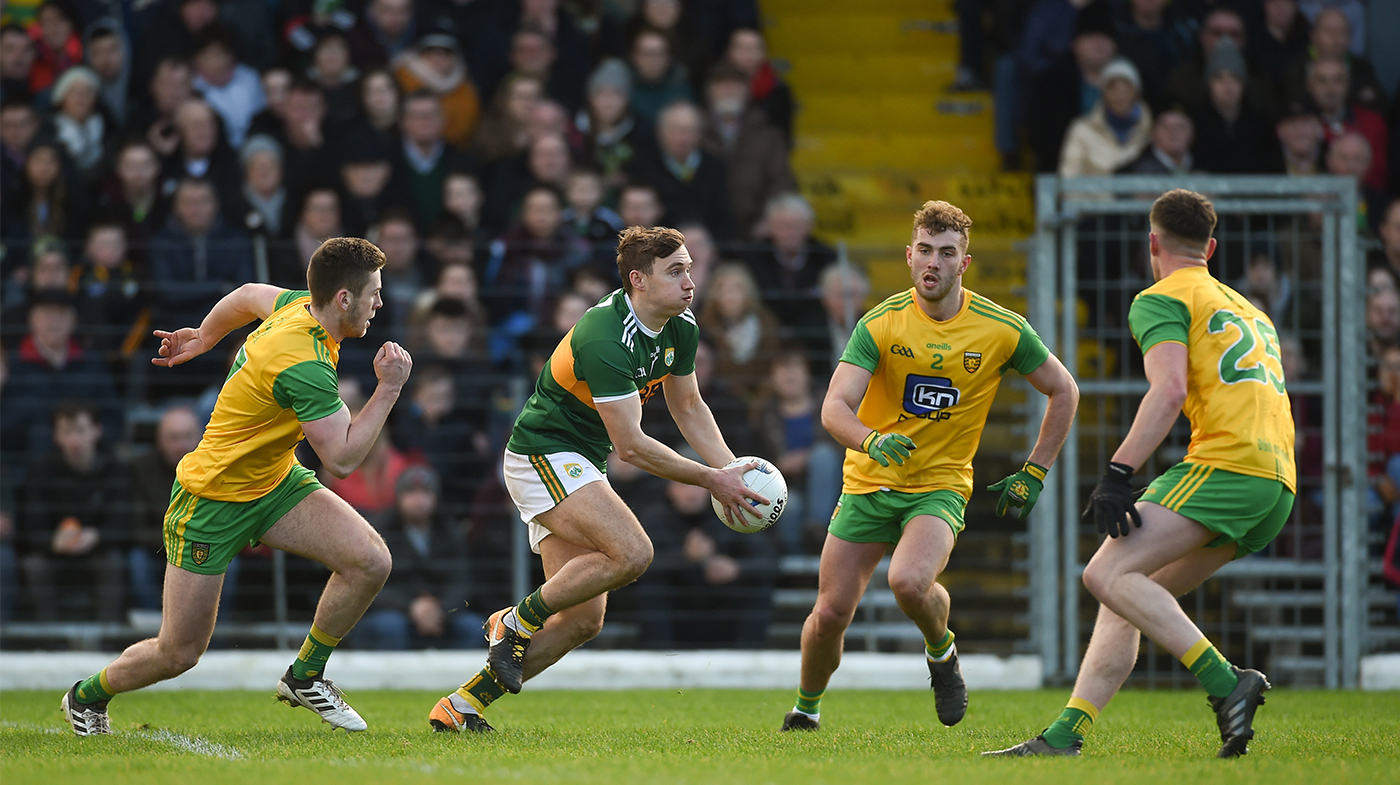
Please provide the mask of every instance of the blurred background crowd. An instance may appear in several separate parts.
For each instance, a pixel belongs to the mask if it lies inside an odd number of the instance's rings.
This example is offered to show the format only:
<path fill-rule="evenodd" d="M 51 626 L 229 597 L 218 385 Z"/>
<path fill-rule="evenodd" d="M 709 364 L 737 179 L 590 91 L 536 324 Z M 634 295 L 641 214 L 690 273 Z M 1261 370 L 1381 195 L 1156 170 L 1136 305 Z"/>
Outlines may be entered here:
<path fill-rule="evenodd" d="M 365 647 L 460 646 L 479 640 L 474 612 L 509 601 L 508 560 L 516 517 L 498 477 L 498 460 L 513 417 L 549 352 L 589 306 L 619 285 L 613 255 L 619 229 L 660 223 L 682 229 L 695 267 L 699 384 L 735 453 L 764 455 L 782 467 L 794 499 L 777 530 L 737 537 L 716 522 L 703 491 L 662 481 L 615 461 L 609 475 L 657 543 L 657 557 L 631 610 L 658 620 L 654 645 L 744 645 L 745 613 L 763 620 L 782 556 L 816 554 L 839 488 L 842 453 L 818 422 L 824 382 L 875 291 L 863 268 L 817 237 L 817 214 L 794 173 L 795 120 L 804 105 L 768 52 L 758 0 L 9 0 L 0 31 L 0 396 L 0 610 L 4 620 L 127 619 L 129 609 L 158 610 L 163 562 L 161 527 L 177 460 L 196 445 L 242 334 L 182 368 L 153 368 L 151 330 L 194 326 L 221 296 L 247 280 L 303 289 L 308 255 L 326 236 L 363 235 L 385 251 L 384 304 L 366 337 L 341 349 L 342 398 L 355 410 L 373 389 L 372 354 L 384 340 L 401 341 L 416 357 L 412 379 L 380 441 L 354 476 L 327 483 L 380 528 L 397 559 L 393 578 L 352 642 Z M 1366 308 L 1384 394 L 1400 402 L 1400 149 L 1396 93 L 1365 57 L 1366 6 L 1358 0 L 957 0 L 959 61 L 951 93 L 993 90 L 995 145 L 1003 171 L 1346 175 L 1358 183 L 1360 232 L 1376 242 Z M 268 552 L 249 547 L 228 574 L 224 613 L 262 616 L 268 573 Z M 1376 412 L 1386 446 L 1373 472 L 1379 501 L 1400 503 L 1400 403 Z M 325 571 L 290 559 L 293 610 L 314 601 Z M 645 410 L 646 431 L 678 447 L 682 442 L 659 397 Z M 1288 277 L 1261 263 L 1257 296 L 1291 303 Z M 671 629 L 661 622 L 680 607 L 705 620 Z"/>

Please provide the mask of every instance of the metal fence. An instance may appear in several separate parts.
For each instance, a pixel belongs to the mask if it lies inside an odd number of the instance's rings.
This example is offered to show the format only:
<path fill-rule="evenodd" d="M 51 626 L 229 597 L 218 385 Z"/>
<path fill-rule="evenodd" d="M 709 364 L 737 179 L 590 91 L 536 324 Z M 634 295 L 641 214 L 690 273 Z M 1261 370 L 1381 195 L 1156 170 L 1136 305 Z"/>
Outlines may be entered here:
<path fill-rule="evenodd" d="M 1233 562 L 1182 601 L 1204 631 L 1238 661 L 1256 664 L 1287 681 L 1356 687 L 1361 655 L 1398 640 L 1394 630 L 1372 624 L 1394 611 L 1394 597 L 1371 583 L 1376 569 L 1368 555 L 1366 500 L 1366 347 L 1362 316 L 1364 279 L 1356 226 L 1357 192 L 1353 181 L 1337 177 L 1127 177 L 1062 179 L 1044 175 L 1036 187 L 1037 228 L 1028 276 L 1028 316 L 1078 379 L 1082 398 L 1077 421 L 1043 496 L 1032 529 L 1032 637 L 1050 675 L 1074 676 L 1098 607 L 1081 583 L 1082 568 L 1098 543 L 1094 531 L 1079 521 L 1083 502 L 1130 425 L 1138 402 L 1147 389 L 1139 352 L 1127 327 L 1127 312 L 1133 296 L 1152 282 L 1147 249 L 1147 215 L 1155 195 L 1178 186 L 1209 194 L 1220 217 L 1210 271 L 1218 279 L 1260 299 L 1287 345 L 1290 395 L 1300 430 L 1298 499 L 1290 523 L 1267 551 Z M 1153 682 L 1190 677 L 1174 660 L 1146 640 L 1135 676 Z M 1144 476 L 1155 476 L 1182 458 L 1190 435 L 1183 417 L 1144 468 Z"/>

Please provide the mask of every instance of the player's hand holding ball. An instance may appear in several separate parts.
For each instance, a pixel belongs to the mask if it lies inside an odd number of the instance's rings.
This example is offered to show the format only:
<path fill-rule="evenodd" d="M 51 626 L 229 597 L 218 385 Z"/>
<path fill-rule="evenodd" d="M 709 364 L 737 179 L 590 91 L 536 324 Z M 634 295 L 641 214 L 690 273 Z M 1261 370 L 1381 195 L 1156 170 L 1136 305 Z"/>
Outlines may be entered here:
<path fill-rule="evenodd" d="M 750 455 L 734 459 L 721 469 L 721 476 L 730 476 L 742 483 L 742 488 L 712 487 L 712 505 L 721 522 L 733 530 L 743 533 L 762 531 L 777 522 L 786 506 L 788 492 L 785 480 L 776 466 L 768 461 Z"/>
<path fill-rule="evenodd" d="M 1005 516 L 1009 508 L 1019 508 L 1018 518 L 1024 521 L 1035 505 L 1043 488 L 1043 481 L 1047 473 L 1047 469 L 1031 462 L 1027 461 L 1021 470 L 988 487 L 988 491 L 1001 492 L 995 512 L 999 516 Z"/>
<path fill-rule="evenodd" d="M 862 449 L 883 467 L 888 467 L 892 461 L 899 465 L 903 465 L 904 461 L 916 447 L 915 443 L 907 436 L 895 433 L 881 434 L 873 429 L 862 443 Z"/>

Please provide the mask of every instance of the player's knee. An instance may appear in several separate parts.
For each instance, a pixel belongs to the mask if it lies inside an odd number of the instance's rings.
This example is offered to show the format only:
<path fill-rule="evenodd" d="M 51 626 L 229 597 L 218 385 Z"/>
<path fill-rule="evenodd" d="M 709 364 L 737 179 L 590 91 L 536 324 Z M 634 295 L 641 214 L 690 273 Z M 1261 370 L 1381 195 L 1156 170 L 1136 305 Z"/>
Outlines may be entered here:
<path fill-rule="evenodd" d="M 354 571 L 364 583 L 380 589 L 384 585 L 392 569 L 392 557 L 387 547 L 381 540 L 366 548 L 357 558 Z"/>
<path fill-rule="evenodd" d="M 916 577 L 890 576 L 889 583 L 891 591 L 900 607 L 905 608 L 920 606 L 925 602 L 930 588 L 928 583 Z"/>
<path fill-rule="evenodd" d="M 191 670 L 199 661 L 207 646 L 194 643 L 162 645 L 160 649 L 165 672 L 163 678 L 172 678 Z"/>
<path fill-rule="evenodd" d="M 821 638 L 838 637 L 843 635 L 851 620 L 851 614 L 837 609 L 831 606 L 818 603 L 813 609 L 809 617 L 817 636 Z"/>
<path fill-rule="evenodd" d="M 654 547 L 648 538 L 642 537 L 627 546 L 622 552 L 617 560 L 619 567 L 620 577 L 628 583 L 634 581 L 641 576 L 652 562 L 654 555 Z"/>
<path fill-rule="evenodd" d="M 564 620 L 565 624 L 564 636 L 571 642 L 572 646 L 577 646 L 593 639 L 601 632 L 604 621 L 603 608 L 594 609 L 589 606 L 572 608 Z"/>
<path fill-rule="evenodd" d="M 1086 566 L 1082 575 L 1082 581 L 1088 591 L 1097 599 L 1102 601 L 1104 597 L 1110 594 L 1110 586 L 1115 576 L 1114 571 L 1100 562 L 1091 560 L 1091 562 Z"/>

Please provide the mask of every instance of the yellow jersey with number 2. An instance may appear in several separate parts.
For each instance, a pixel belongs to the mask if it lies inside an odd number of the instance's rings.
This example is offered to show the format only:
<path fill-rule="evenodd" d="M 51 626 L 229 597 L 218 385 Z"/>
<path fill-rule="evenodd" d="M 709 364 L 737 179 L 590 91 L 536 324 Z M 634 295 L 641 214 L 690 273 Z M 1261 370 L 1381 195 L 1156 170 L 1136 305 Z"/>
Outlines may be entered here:
<path fill-rule="evenodd" d="M 1237 292 L 1215 279 L 1205 267 L 1181 268 L 1139 293 L 1130 307 L 1128 324 L 1143 353 L 1160 342 L 1176 342 L 1188 347 L 1187 395 L 1183 411 L 1191 425 L 1191 438 L 1185 462 L 1211 466 L 1246 475 L 1277 480 L 1296 493 L 1295 429 L 1285 385 L 1278 335 L 1270 318 Z"/>

